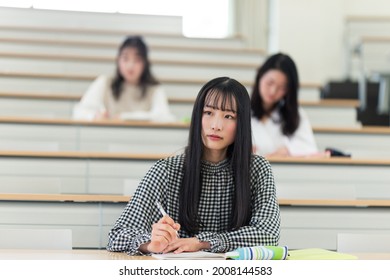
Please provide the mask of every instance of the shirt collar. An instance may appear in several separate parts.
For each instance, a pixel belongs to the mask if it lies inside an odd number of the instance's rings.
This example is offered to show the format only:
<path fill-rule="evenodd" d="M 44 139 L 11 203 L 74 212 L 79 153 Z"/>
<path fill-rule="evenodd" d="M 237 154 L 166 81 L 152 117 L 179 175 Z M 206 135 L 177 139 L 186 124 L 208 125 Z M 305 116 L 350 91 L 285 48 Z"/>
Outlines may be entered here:
<path fill-rule="evenodd" d="M 217 163 L 207 162 L 209 161 L 203 160 L 201 162 L 201 169 L 202 171 L 211 172 L 218 172 L 225 169 L 230 168 L 230 158 L 227 158 Z"/>

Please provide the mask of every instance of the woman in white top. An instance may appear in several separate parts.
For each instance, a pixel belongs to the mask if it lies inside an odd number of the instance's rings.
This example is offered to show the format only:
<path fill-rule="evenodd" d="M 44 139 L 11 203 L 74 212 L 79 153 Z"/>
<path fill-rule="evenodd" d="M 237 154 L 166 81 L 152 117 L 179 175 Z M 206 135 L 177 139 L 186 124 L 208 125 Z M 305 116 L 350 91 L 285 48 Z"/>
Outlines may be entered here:
<path fill-rule="evenodd" d="M 279 53 L 269 57 L 259 69 L 257 73 L 256 78 L 251 97 L 252 121 L 251 119 L 254 145 L 254 149 L 257 154 L 263 155 L 268 157 L 275 156 L 305 156 L 318 155 L 318 151 L 310 123 L 307 116 L 303 110 L 298 104 L 298 95 L 299 81 L 297 69 L 293 60 L 287 55 Z"/>
<path fill-rule="evenodd" d="M 124 119 L 128 118 L 135 119 L 170 121 L 174 117 L 170 114 L 168 101 L 164 91 L 155 77 L 151 73 L 147 47 L 143 40 L 140 36 L 129 36 L 124 41 L 119 48 L 117 59 L 117 69 L 114 77 L 100 76 L 92 83 L 80 101 L 75 107 L 73 113 L 73 118 L 81 120 L 110 119 Z"/>

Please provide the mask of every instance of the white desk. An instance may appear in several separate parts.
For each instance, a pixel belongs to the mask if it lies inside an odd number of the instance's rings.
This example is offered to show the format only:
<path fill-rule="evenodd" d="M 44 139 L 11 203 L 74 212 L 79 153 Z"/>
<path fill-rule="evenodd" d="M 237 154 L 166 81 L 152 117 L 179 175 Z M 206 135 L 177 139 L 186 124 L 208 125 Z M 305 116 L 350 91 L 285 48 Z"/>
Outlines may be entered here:
<path fill-rule="evenodd" d="M 0 260 L 128 260 L 150 260 L 155 259 L 149 256 L 130 256 L 124 253 L 118 252 L 111 252 L 104 250 L 24 250 L 0 249 Z"/>
<path fill-rule="evenodd" d="M 118 252 L 111 252 L 104 250 L 20 250 L 0 249 L 0 260 L 153 260 L 155 259 L 149 256 L 130 256 L 124 253 Z M 357 256 L 360 260 L 390 260 L 390 252 L 388 253 L 354 253 L 353 255 Z"/>

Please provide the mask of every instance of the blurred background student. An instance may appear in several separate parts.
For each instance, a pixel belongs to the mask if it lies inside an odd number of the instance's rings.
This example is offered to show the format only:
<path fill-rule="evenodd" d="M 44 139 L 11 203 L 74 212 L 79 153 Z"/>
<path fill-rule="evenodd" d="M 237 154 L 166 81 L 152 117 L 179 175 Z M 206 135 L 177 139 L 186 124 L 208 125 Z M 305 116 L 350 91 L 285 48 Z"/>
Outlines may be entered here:
<path fill-rule="evenodd" d="M 294 62 L 288 55 L 282 53 L 278 53 L 269 57 L 258 70 L 252 91 L 251 99 L 252 119 L 251 121 L 255 153 L 269 157 L 276 156 L 310 156 L 319 155 L 317 147 L 309 120 L 303 109 L 299 107 L 298 100 L 299 81 L 297 68 Z"/>
<path fill-rule="evenodd" d="M 151 72 L 151 65 L 148 58 L 148 49 L 141 36 L 128 36 L 119 47 L 116 63 L 116 74 L 112 77 L 104 75 L 99 76 L 89 87 L 79 103 L 75 105 L 72 118 L 82 120 L 113 119 L 131 119 L 169 121 L 175 119 L 171 113 L 170 114 L 168 101 L 165 92 Z"/>

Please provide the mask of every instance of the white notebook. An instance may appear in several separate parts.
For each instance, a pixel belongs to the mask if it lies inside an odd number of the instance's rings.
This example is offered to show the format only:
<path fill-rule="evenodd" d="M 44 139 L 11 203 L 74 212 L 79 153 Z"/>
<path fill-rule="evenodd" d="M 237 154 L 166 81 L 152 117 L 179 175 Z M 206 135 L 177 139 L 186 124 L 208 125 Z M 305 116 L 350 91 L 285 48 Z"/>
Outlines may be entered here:
<path fill-rule="evenodd" d="M 193 260 L 200 259 L 225 259 L 225 254 L 221 253 L 214 253 L 202 251 L 199 251 L 195 252 L 185 252 L 177 254 L 172 253 L 160 254 L 152 254 L 152 258 L 153 257 L 157 259 L 164 259 L 168 260 L 177 259 L 189 259 Z"/>

